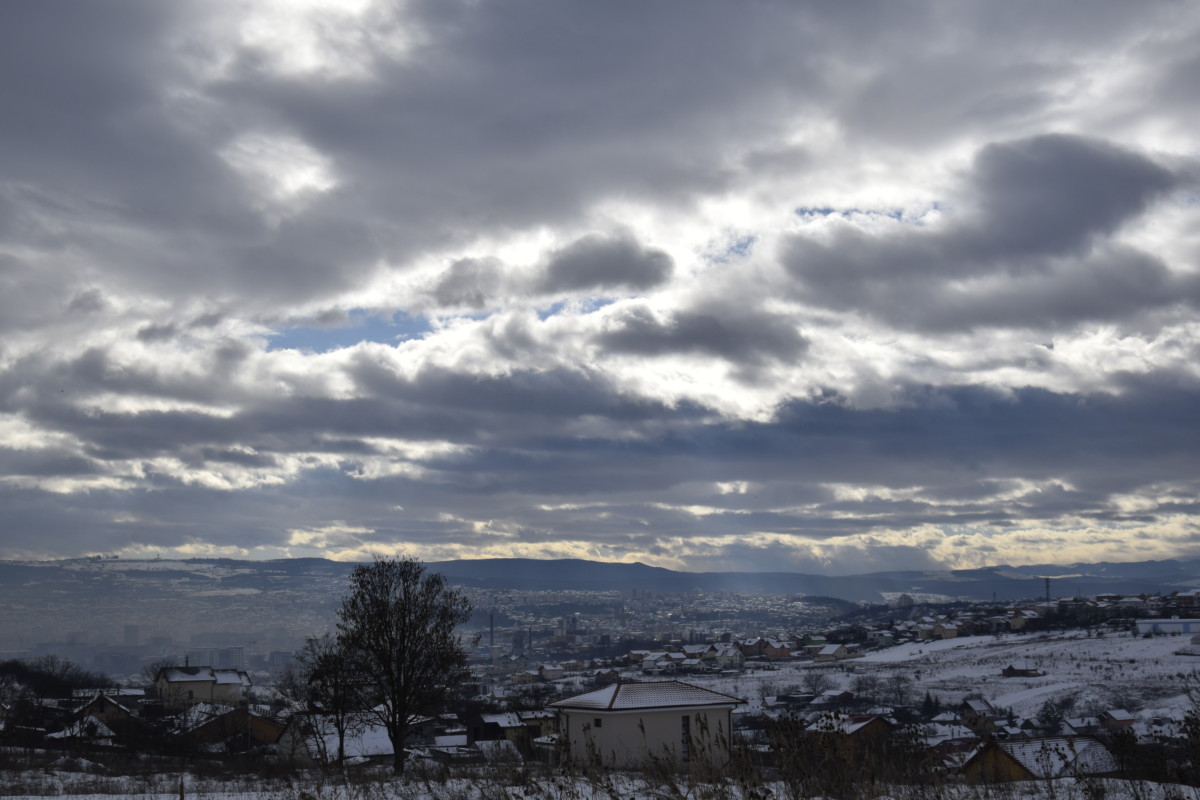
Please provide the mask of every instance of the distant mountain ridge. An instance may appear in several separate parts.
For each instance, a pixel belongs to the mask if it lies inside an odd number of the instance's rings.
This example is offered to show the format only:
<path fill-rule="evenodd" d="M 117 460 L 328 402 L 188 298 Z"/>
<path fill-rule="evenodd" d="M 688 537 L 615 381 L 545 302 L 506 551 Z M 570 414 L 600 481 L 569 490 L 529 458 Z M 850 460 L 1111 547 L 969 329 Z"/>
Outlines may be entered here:
<path fill-rule="evenodd" d="M 1200 560 L 1021 566 L 1000 565 L 966 570 L 926 571 L 893 571 L 840 576 L 779 572 L 680 572 L 638 563 L 597 562 L 582 560 L 485 559 L 432 562 L 428 565 L 459 584 L 493 589 L 606 590 L 635 588 L 664 592 L 708 591 L 715 592 L 822 595 L 860 602 L 878 602 L 900 593 L 981 601 L 1040 597 L 1044 592 L 1044 579 L 1049 576 L 1053 596 L 1093 595 L 1104 592 L 1121 593 L 1166 592 L 1200 586 Z"/>
<path fill-rule="evenodd" d="M 1051 594 L 1057 597 L 1102 593 L 1163 593 L 1200 586 L 1200 560 L 1080 563 L 1065 565 L 999 565 L 966 570 L 892 571 L 840 576 L 782 572 L 683 572 L 637 563 L 603 562 L 574 559 L 549 560 L 502 558 L 428 562 L 426 567 L 444 574 L 457 585 L 490 589 L 572 591 L 644 590 L 673 593 L 691 591 L 829 596 L 857 602 L 880 602 L 902 593 L 916 596 L 971 600 L 1007 600 L 1043 596 L 1045 576 L 1051 579 Z M 304 589 L 335 593 L 328 602 L 337 603 L 345 578 L 356 564 L 315 558 L 250 561 L 199 558 L 180 560 L 79 559 L 41 562 L 0 562 L 0 596 L 18 594 L 22 585 L 43 592 L 58 584 L 59 591 L 95 588 L 115 582 L 124 591 L 140 587 L 153 594 L 192 594 L 200 590 L 209 595 L 237 591 L 274 592 Z"/>

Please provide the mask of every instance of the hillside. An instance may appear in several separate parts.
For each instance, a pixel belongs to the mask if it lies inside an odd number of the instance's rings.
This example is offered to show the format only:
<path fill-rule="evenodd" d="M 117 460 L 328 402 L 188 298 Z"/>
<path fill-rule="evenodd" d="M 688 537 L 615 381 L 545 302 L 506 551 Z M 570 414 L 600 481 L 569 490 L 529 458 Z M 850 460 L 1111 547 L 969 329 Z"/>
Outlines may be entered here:
<path fill-rule="evenodd" d="M 0 649 L 16 649 L 76 630 L 116 640 L 123 625 L 141 625 L 148 631 L 167 627 L 176 635 L 215 631 L 261 632 L 260 643 L 277 641 L 280 649 L 291 649 L 294 638 L 329 628 L 353 564 L 316 559 L 241 561 L 230 559 L 152 560 L 78 559 L 48 562 L 0 562 L 0 603 L 7 612 L 0 621 Z M 1167 561 L 1022 567 L 1000 566 L 961 571 L 904 571 L 838 576 L 792 573 L 680 572 L 645 565 L 571 560 L 495 559 L 429 563 L 460 586 L 482 589 L 538 591 L 611 591 L 648 590 L 656 593 L 731 592 L 742 594 L 817 595 L 855 602 L 880 603 L 907 594 L 923 600 L 1005 600 L 1040 596 L 1044 592 L 1043 575 L 1051 575 L 1054 596 L 1101 593 L 1166 593 L 1200 584 L 1200 561 Z"/>

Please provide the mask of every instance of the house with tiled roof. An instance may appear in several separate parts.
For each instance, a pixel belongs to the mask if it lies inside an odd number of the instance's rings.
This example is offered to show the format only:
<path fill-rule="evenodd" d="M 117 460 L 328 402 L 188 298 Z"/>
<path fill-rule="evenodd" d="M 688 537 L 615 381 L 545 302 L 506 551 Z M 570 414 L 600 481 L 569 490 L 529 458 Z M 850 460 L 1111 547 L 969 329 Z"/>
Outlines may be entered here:
<path fill-rule="evenodd" d="M 712 644 L 696 644 L 692 645 L 685 645 L 681 648 L 683 653 L 690 659 L 694 659 L 709 660 L 714 656 L 717 648 Z"/>
<path fill-rule="evenodd" d="M 989 702 L 981 698 L 966 698 L 960 705 L 958 711 L 960 719 L 968 726 L 977 731 L 988 730 L 995 721 L 999 715 L 994 706 Z"/>
<path fill-rule="evenodd" d="M 243 752 L 259 747 L 278 743 L 284 731 L 284 725 L 268 717 L 254 713 L 247 705 L 228 709 L 207 719 L 199 720 L 186 732 L 189 739 L 208 751 L 231 752 Z"/>
<path fill-rule="evenodd" d="M 714 654 L 713 661 L 715 666 L 720 669 L 740 669 L 746 660 L 740 649 L 733 645 L 723 645 L 718 647 Z"/>
<path fill-rule="evenodd" d="M 565 738 L 565 751 L 576 763 L 620 767 L 638 767 L 657 761 L 681 766 L 695 762 L 719 765 L 728 761 L 733 709 L 745 701 L 729 695 L 675 680 L 645 682 L 621 682 L 549 704 L 560 714 L 559 730 Z"/>
<path fill-rule="evenodd" d="M 820 662 L 825 662 L 845 659 L 849 657 L 849 652 L 845 645 L 839 644 L 828 644 L 821 648 L 814 656 L 814 660 Z"/>
<path fill-rule="evenodd" d="M 792 658 L 792 649 L 789 643 L 779 639 L 771 638 L 766 638 L 762 640 L 764 644 L 762 656 L 770 660 L 785 660 Z"/>
<path fill-rule="evenodd" d="M 78 721 L 92 719 L 101 723 L 114 737 L 131 736 L 137 732 L 141 725 L 141 721 L 134 710 L 108 694 L 99 691 L 90 700 L 74 711 L 73 718 Z"/>
<path fill-rule="evenodd" d="M 967 783 L 988 783 L 1096 775 L 1115 775 L 1118 770 L 1118 764 L 1112 754 L 1096 739 L 1080 736 L 986 742 L 967 759 L 962 768 Z"/>
<path fill-rule="evenodd" d="M 806 735 L 813 739 L 817 744 L 817 752 L 833 755 L 848 763 L 858 762 L 866 751 L 877 746 L 892 733 L 893 723 L 883 716 L 875 715 L 826 714 L 815 719 L 806 731 Z"/>

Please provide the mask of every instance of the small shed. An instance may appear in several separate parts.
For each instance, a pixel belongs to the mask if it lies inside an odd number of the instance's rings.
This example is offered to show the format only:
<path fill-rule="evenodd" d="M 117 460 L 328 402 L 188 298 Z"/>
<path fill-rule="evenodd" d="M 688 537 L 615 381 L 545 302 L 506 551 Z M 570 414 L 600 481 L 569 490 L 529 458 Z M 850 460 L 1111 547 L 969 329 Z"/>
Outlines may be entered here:
<path fill-rule="evenodd" d="M 1009 664 L 1001 670 L 1002 677 L 1010 678 L 1015 677 L 1037 677 L 1043 674 L 1035 665 L 1027 661 L 1017 661 Z"/>

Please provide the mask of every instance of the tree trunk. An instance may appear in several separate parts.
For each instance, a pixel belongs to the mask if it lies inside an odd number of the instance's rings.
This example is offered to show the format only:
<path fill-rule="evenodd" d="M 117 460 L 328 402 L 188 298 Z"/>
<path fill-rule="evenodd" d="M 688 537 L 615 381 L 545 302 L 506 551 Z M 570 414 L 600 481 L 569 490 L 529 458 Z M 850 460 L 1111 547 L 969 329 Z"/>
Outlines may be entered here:
<path fill-rule="evenodd" d="M 402 744 L 399 746 L 394 745 L 393 762 L 393 766 L 394 774 L 399 775 L 403 774 L 405 765 L 406 754 Z"/>

